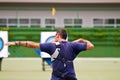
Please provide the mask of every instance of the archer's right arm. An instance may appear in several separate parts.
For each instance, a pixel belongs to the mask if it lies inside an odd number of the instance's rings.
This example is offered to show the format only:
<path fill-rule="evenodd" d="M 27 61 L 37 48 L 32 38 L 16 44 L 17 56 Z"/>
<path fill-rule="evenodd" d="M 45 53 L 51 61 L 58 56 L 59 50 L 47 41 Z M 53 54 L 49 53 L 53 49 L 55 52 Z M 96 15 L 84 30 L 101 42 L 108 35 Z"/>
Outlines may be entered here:
<path fill-rule="evenodd" d="M 86 49 L 89 50 L 93 49 L 94 47 L 94 45 L 89 41 L 85 39 L 82 38 L 78 39 L 72 42 L 78 42 L 83 43 L 87 43 L 87 45 Z"/>

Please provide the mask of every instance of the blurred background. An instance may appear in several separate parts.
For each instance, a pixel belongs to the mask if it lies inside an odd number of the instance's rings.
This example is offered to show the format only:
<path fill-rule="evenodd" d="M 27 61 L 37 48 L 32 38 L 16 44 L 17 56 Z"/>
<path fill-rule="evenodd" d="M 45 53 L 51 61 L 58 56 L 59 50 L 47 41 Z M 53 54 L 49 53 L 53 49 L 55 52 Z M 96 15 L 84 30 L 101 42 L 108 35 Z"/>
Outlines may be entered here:
<path fill-rule="evenodd" d="M 41 0 L 33 0 L 35 1 L 27 0 L 19 0 L 21 1 L 15 0 L 0 0 L 0 30 L 4 30 L 9 32 L 8 33 L 9 41 L 29 40 L 33 41 L 40 42 L 40 32 L 45 31 L 55 31 L 59 28 L 64 28 L 68 31 L 69 41 L 72 41 L 79 38 L 84 38 L 90 40 L 95 45 L 95 49 L 84 54 L 81 54 L 82 57 L 120 57 L 119 51 L 120 41 L 120 1 L 116 0 L 104 0 L 100 1 L 92 0 L 74 0 L 76 1 L 69 0 L 63 1 L 65 0 L 57 1 L 51 0 L 53 1 L 45 0 L 47 1 Z M 9 56 L 14 57 L 22 57 L 31 56 L 31 57 L 35 56 L 34 52 L 30 49 L 22 49 L 22 47 L 18 48 L 19 47 L 16 48 L 17 54 L 16 54 L 12 48 L 9 48 L 10 53 L 13 53 Z M 30 55 L 25 54 L 23 53 L 27 53 Z"/>
<path fill-rule="evenodd" d="M 53 31 L 53 32 L 59 29 L 59 28 L 63 28 L 67 30 L 68 34 L 68 41 L 72 41 L 79 38 L 82 38 L 90 40 L 95 46 L 93 50 L 80 53 L 77 58 L 85 58 L 88 62 L 87 61 L 87 65 L 85 61 L 85 65 L 81 63 L 75 63 L 78 67 L 75 68 L 77 69 L 79 68 L 78 64 L 82 64 L 83 65 L 80 71 L 80 75 L 78 74 L 77 73 L 78 76 L 82 75 L 82 69 L 86 68 L 90 65 L 91 67 L 96 66 L 94 65 L 106 66 L 105 68 L 103 67 L 99 69 L 99 67 L 97 66 L 93 70 L 99 70 L 99 71 L 97 71 L 97 78 L 85 78 L 85 75 L 81 76 L 82 78 L 81 80 L 110 80 L 119 80 L 118 74 L 120 73 L 120 69 L 117 67 L 120 67 L 119 59 L 120 57 L 120 5 L 120 1 L 118 0 L 102 0 L 98 1 L 94 0 L 32 0 L 0 0 L 0 31 L 8 31 L 8 37 L 9 41 L 31 41 L 40 42 L 41 38 L 40 39 L 41 34 L 40 33 L 44 31 Z M 9 47 L 9 54 L 10 52 L 9 58 L 39 58 L 40 56 L 36 53 L 34 49 L 27 48 L 23 47 Z M 103 74 L 106 73 L 115 73 L 108 76 L 112 76 L 114 77 L 110 78 L 103 76 L 103 78 L 98 75 Z M 6 68 L 5 63 L 10 65 L 8 59 L 8 63 L 6 63 L 6 61 L 3 61 L 3 72 L 7 70 L 9 68 Z M 97 63 L 95 58 L 99 58 L 101 62 L 100 63 L 102 64 L 99 64 L 99 59 Z M 89 57 L 91 59 L 92 57 L 93 61 L 92 63 L 92 60 L 89 64 Z M 91 70 L 89 73 L 88 71 L 88 75 L 91 74 Z M 99 74 L 100 70 L 103 71 Z M 5 80 L 5 78 L 2 78 L 2 80 Z M 111 67 L 110 66 L 112 67 L 108 69 L 107 67 Z M 94 76 L 96 73 L 93 72 Z M 94 58 L 95 60 L 95 65 L 94 63 Z M 104 69 L 107 71 L 105 73 Z M 111 61 L 112 62 L 107 62 L 107 61 Z M 83 69 L 83 73 L 85 72 Z M 2 76 L 3 74 L 0 73 Z"/>

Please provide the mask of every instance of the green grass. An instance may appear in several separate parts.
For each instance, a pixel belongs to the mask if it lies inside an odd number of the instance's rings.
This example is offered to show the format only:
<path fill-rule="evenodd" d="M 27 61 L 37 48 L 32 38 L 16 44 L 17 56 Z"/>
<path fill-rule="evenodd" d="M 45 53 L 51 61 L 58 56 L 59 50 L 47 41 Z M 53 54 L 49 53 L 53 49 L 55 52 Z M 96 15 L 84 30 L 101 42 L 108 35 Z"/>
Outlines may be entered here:
<path fill-rule="evenodd" d="M 50 76 L 51 68 L 47 66 L 48 70 L 47 68 L 47 71 L 43 72 L 45 71 L 42 71 L 42 68 L 41 63 L 42 65 L 40 57 L 38 61 L 38 59 L 36 60 L 23 60 L 25 59 L 21 60 L 23 59 L 19 60 L 13 60 L 9 59 L 9 60 L 4 59 L 3 61 L 2 70 L 0 73 L 0 80 L 49 80 L 50 78 Z"/>
<path fill-rule="evenodd" d="M 51 72 L 52 72 L 51 67 L 47 66 L 46 67 L 46 71 L 42 71 L 41 60 L 40 58 L 35 58 L 29 59 L 29 60 L 25 58 L 24 59 L 16 58 L 18 59 L 14 58 L 9 58 L 7 59 L 3 59 L 2 70 L 0 73 L 0 80 L 50 80 Z M 88 59 L 83 60 L 79 59 L 75 59 L 74 63 L 77 76 L 78 80 L 120 80 L 120 75 L 119 77 L 120 71 L 120 59 L 113 60 L 109 59 L 111 60 L 96 60 L 98 59 L 94 60 Z"/>

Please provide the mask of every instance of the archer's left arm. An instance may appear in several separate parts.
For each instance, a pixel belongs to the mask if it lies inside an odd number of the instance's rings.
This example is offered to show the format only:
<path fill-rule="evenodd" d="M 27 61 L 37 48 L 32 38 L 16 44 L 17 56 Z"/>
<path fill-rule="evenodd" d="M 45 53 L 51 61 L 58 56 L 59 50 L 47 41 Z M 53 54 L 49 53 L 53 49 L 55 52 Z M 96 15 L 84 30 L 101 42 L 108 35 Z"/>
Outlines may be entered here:
<path fill-rule="evenodd" d="M 40 49 L 40 44 L 35 42 L 29 41 L 16 41 L 14 42 L 8 42 L 4 45 L 11 46 L 22 46 L 30 48 L 35 48 Z"/>

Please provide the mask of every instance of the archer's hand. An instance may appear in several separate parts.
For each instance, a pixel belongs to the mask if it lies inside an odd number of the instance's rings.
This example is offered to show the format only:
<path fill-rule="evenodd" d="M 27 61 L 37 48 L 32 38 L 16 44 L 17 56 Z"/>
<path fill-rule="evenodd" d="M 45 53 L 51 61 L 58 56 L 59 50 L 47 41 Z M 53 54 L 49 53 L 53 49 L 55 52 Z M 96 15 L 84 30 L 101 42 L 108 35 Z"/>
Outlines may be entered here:
<path fill-rule="evenodd" d="M 8 42 L 4 44 L 7 46 L 15 46 L 15 42 Z"/>

